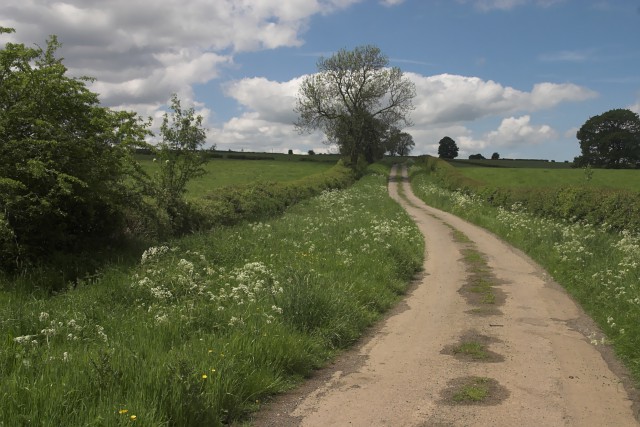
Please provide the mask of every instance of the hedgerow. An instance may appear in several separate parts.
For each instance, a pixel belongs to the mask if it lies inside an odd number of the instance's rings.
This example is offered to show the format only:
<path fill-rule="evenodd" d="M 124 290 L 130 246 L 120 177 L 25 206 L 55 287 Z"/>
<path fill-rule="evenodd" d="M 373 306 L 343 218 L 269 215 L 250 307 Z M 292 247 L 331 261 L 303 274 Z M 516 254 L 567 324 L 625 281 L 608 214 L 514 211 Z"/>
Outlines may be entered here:
<path fill-rule="evenodd" d="M 498 207 L 509 207 L 515 204 L 522 205 L 529 213 L 577 222 L 587 222 L 593 224 L 602 224 L 616 231 L 626 230 L 640 233 L 640 193 L 621 189 L 593 188 L 582 186 L 564 186 L 553 188 L 514 188 L 484 185 L 483 183 L 467 177 L 458 172 L 456 168 L 441 160 L 430 156 L 426 156 L 419 159 L 420 164 L 428 171 L 436 176 L 444 187 L 451 190 L 460 190 L 468 194 L 476 194 L 491 205 Z"/>

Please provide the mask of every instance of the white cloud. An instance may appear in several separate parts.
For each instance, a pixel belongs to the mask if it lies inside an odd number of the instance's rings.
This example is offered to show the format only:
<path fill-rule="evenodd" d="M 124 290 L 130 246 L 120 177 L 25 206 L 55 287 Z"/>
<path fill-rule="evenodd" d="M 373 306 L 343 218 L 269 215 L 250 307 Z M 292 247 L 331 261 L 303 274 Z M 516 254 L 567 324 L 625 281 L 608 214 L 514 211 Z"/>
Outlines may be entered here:
<path fill-rule="evenodd" d="M 471 153 L 490 147 L 519 147 L 548 141 L 558 135 L 549 125 L 533 124 L 531 114 L 513 115 L 517 112 L 529 113 L 554 107 L 562 103 L 581 101 L 596 95 L 586 88 L 571 84 L 538 83 L 529 93 L 479 78 L 445 74 L 433 76 L 406 73 L 416 85 L 415 109 L 412 113 L 412 120 L 415 125 L 407 130 L 416 140 L 416 152 L 437 153 L 437 142 L 446 134 L 458 141 L 462 151 Z M 303 146 L 315 149 L 325 138 L 320 134 L 298 135 L 293 126 L 296 116 L 294 109 L 298 88 L 304 76 L 283 82 L 272 81 L 265 78 L 247 78 L 228 83 L 225 87 L 225 94 L 238 102 L 244 111 L 237 117 L 233 118 L 216 131 L 215 138 L 226 148 L 236 147 L 262 149 L 278 147 L 284 151 L 295 141 Z M 496 129 L 476 136 L 467 126 L 491 117 L 499 117 L 502 121 Z"/>
<path fill-rule="evenodd" d="M 172 92 L 191 94 L 191 85 L 198 83 L 205 83 L 217 77 L 221 67 L 232 63 L 234 52 L 250 51 L 300 45 L 310 17 L 343 9 L 361 0 L 191 0 L 187 3 L 180 0 L 66 0 L 62 2 L 55 0 L 4 0 L 0 5 L 0 19 L 4 26 L 14 27 L 18 32 L 2 39 L 40 45 L 51 34 L 56 34 L 63 45 L 61 53 L 72 74 L 93 76 L 99 81 L 92 88 L 100 93 L 102 102 L 107 106 L 136 105 L 152 106 L 165 101 Z"/>
<path fill-rule="evenodd" d="M 414 102 L 416 108 L 412 115 L 413 121 L 419 125 L 426 125 L 436 123 L 455 123 L 472 121 L 490 116 L 509 114 L 520 111 L 530 112 L 550 108 L 564 102 L 581 101 L 594 97 L 596 93 L 586 88 L 572 84 L 539 83 L 534 86 L 531 92 L 526 92 L 491 81 L 486 81 L 479 78 L 446 74 L 437 75 L 428 77 L 412 73 L 406 74 L 416 85 L 417 96 Z"/>
<path fill-rule="evenodd" d="M 537 144 L 555 137 L 556 133 L 549 125 L 541 125 L 535 126 L 530 123 L 531 118 L 528 114 L 520 117 L 510 117 L 503 119 L 497 130 L 492 131 L 487 134 L 487 141 L 490 146 L 504 146 L 508 147 L 520 145 L 526 145 Z"/>
<path fill-rule="evenodd" d="M 638 114 L 640 114 L 640 99 L 638 99 L 636 103 L 627 107 L 630 110 Z"/>

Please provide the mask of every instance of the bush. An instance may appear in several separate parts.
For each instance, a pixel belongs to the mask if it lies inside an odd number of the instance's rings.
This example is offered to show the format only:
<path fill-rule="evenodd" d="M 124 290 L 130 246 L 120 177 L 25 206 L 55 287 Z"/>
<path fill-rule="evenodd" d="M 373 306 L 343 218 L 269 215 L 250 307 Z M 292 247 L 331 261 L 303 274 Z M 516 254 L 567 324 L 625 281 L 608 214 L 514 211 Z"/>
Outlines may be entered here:
<path fill-rule="evenodd" d="M 73 78 L 66 76 L 66 67 L 54 56 L 59 44 L 53 35 L 47 42 L 46 48 L 28 48 L 21 44 L 8 43 L 0 52 L 0 89 L 0 204 L 2 215 L 0 259 L 28 261 L 46 257 L 57 251 L 72 252 L 99 245 L 121 234 L 124 219 L 123 210 L 126 206 L 136 205 L 143 197 L 131 178 L 138 176 L 132 162 L 132 149 L 145 142 L 146 126 L 134 113 L 112 111 L 101 106 L 97 95 L 86 88 L 87 78 Z M 13 32 L 0 26 L 0 33 Z M 7 268 L 7 262 L 3 262 L 1 268 Z"/>

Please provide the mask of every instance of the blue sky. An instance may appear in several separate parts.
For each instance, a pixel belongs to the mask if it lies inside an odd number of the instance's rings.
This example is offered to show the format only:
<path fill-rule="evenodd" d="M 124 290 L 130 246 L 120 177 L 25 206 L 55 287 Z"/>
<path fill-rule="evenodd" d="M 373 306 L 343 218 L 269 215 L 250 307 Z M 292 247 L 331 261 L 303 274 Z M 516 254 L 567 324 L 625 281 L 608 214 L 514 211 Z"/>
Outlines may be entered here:
<path fill-rule="evenodd" d="M 99 93 L 105 106 L 133 109 L 146 116 L 160 117 L 172 92 L 205 116 L 209 142 L 221 149 L 286 152 L 289 148 L 298 152 L 336 150 L 323 144 L 323 134 L 298 135 L 292 125 L 298 84 L 304 76 L 315 72 L 319 56 L 365 44 L 375 44 L 389 57 L 391 65 L 400 67 L 417 86 L 412 127 L 406 129 L 417 143 L 413 154 L 436 154 L 438 140 L 448 135 L 458 143 L 461 158 L 478 152 L 488 157 L 495 151 L 503 157 L 570 160 L 580 152 L 575 132 L 589 117 L 616 108 L 628 108 L 640 113 L 640 0 L 152 0 L 69 0 L 65 1 L 5 0 L 0 7 L 0 25 L 16 28 L 17 33 L 2 40 L 42 44 L 49 34 L 57 34 L 63 45 L 62 54 L 72 74 L 96 76 L 92 89 Z"/>

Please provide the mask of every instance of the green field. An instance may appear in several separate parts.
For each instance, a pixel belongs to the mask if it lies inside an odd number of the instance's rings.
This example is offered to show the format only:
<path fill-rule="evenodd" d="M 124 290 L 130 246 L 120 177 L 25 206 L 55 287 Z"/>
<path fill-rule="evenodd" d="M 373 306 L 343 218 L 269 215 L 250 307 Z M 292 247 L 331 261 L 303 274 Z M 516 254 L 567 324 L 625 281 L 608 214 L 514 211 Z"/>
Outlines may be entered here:
<path fill-rule="evenodd" d="M 199 198 L 215 188 L 269 181 L 274 182 L 284 182 L 293 181 L 304 177 L 329 170 L 336 162 L 314 161 L 288 161 L 284 158 L 280 160 L 254 160 L 212 159 L 204 166 L 207 172 L 204 176 L 191 180 L 187 186 L 189 198 Z M 152 162 L 151 157 L 140 159 L 142 166 L 150 175 L 157 171 L 157 166 Z"/>
<path fill-rule="evenodd" d="M 640 170 L 591 169 L 591 179 L 587 180 L 588 174 L 584 169 L 554 169 L 532 168 L 500 168 L 478 167 L 466 167 L 458 169 L 461 174 L 490 186 L 501 187 L 519 187 L 524 188 L 555 187 L 571 185 L 579 186 L 584 185 L 595 187 L 623 189 L 635 191 L 640 191 Z"/>

